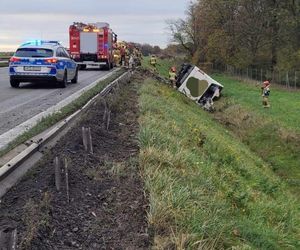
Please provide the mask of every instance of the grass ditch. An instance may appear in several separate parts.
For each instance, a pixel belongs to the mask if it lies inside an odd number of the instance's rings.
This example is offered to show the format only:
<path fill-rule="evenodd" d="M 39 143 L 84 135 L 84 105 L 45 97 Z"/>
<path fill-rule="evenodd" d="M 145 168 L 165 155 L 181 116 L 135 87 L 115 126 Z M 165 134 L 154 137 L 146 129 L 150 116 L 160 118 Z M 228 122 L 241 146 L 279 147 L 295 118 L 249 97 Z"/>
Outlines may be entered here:
<path fill-rule="evenodd" d="M 140 165 L 148 193 L 149 191 L 150 208 L 148 216 L 149 222 L 154 231 L 154 249 L 161 249 L 296 249 L 300 247 L 299 237 L 300 231 L 299 203 L 291 193 L 288 186 L 273 172 L 269 164 L 255 154 L 233 134 L 221 125 L 216 123 L 209 114 L 205 112 L 187 98 L 170 88 L 148 78 L 140 91 L 140 132 L 139 137 L 141 150 L 140 155 Z"/>
<path fill-rule="evenodd" d="M 84 106 L 90 99 L 99 93 L 111 82 L 116 79 L 124 73 L 126 69 L 121 69 L 115 73 L 111 76 L 101 81 L 95 86 L 81 95 L 81 96 L 69 104 L 64 107 L 59 111 L 42 119 L 37 125 L 30 129 L 26 132 L 18 137 L 13 141 L 4 149 L 0 151 L 0 157 L 1 157 L 10 151 L 17 146 L 23 143 L 34 136 L 35 136 L 47 129 L 55 124 L 73 113 L 77 110 Z"/>
<path fill-rule="evenodd" d="M 220 75 L 215 78 L 225 85 L 223 96 L 219 101 L 215 103 L 217 112 L 213 113 L 212 116 L 235 134 L 244 143 L 254 152 L 268 162 L 273 171 L 283 180 L 287 182 L 290 187 L 298 197 L 300 190 L 300 169 L 299 167 L 300 157 L 299 153 L 300 149 L 300 132 L 299 127 L 300 119 L 298 110 L 300 105 L 299 92 L 291 92 L 274 87 L 271 91 L 271 109 L 263 109 L 261 103 L 260 88 L 256 85 L 245 84 Z"/>

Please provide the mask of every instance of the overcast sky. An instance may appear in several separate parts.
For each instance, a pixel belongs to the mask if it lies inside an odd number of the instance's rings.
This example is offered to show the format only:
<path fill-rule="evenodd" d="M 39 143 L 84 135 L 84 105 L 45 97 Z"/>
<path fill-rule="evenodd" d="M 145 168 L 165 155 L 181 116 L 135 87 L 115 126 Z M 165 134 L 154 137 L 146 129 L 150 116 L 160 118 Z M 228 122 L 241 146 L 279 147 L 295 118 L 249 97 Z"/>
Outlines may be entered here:
<path fill-rule="evenodd" d="M 142 43 L 149 43 L 153 45 L 158 45 L 163 47 L 168 43 L 170 38 L 167 29 L 166 20 L 171 19 L 183 18 L 187 6 L 190 0 L 0 0 L 0 51 L 13 51 L 22 42 L 33 39 L 39 39 L 58 40 L 63 42 L 65 46 L 68 46 L 68 31 L 69 25 L 76 21 L 85 22 L 108 22 L 117 35 L 120 40 L 132 41 Z"/>

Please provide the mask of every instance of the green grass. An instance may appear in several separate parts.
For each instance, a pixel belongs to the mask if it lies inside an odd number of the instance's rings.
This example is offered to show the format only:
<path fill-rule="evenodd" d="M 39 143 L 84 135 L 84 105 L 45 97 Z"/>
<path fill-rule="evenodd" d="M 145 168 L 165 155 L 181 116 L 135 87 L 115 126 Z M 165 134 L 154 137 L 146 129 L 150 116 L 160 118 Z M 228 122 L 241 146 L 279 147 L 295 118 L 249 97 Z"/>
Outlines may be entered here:
<path fill-rule="evenodd" d="M 231 78 L 220 75 L 214 75 L 215 79 L 224 85 L 224 90 L 223 94 L 231 98 L 236 102 L 250 110 L 260 114 L 262 119 L 271 119 L 283 126 L 287 128 L 295 131 L 300 132 L 300 92 L 298 91 L 291 92 L 271 85 L 271 93 L 270 97 L 271 109 L 263 109 L 261 102 L 261 93 L 260 86 L 256 86 L 252 84 L 243 84 L 239 81 Z"/>
<path fill-rule="evenodd" d="M 8 57 L 13 55 L 15 53 L 13 52 L 0 52 L 0 57 Z"/>
<path fill-rule="evenodd" d="M 120 76 L 126 71 L 122 69 L 115 73 L 111 76 L 101 81 L 95 86 L 86 92 L 78 98 L 69 104 L 64 107 L 58 112 L 44 118 L 35 126 L 23 134 L 18 137 L 13 141 L 4 149 L 0 151 L 0 157 L 1 157 L 17 146 L 31 138 L 36 135 L 42 132 L 73 113 L 77 110 L 82 107 L 93 97 L 102 91 L 107 85 Z"/>
<path fill-rule="evenodd" d="M 252 152 L 231 133 L 214 121 L 210 115 L 202 110 L 195 104 L 179 93 L 152 80 L 147 80 L 140 90 L 140 108 L 141 112 L 140 123 L 141 128 L 139 137 L 141 145 L 140 164 L 146 187 L 149 193 L 150 207 L 148 218 L 154 232 L 154 249 L 299 249 L 300 245 L 299 236 L 299 203 L 289 191 L 287 186 L 273 172 L 268 164 Z"/>
<path fill-rule="evenodd" d="M 8 61 L 13 54 L 12 52 L 0 52 L 0 61 Z M 0 68 L 2 65 L 2 68 L 5 64 L 7 67 L 7 63 L 3 64 L 0 64 Z"/>
<path fill-rule="evenodd" d="M 296 195 L 299 197 L 300 187 L 300 169 L 299 165 L 300 161 L 300 135 L 299 131 L 300 117 L 300 92 L 289 92 L 282 89 L 273 88 L 271 92 L 271 109 L 262 109 L 260 93 L 260 87 L 244 83 L 219 75 L 214 78 L 224 84 L 224 95 L 216 104 L 217 110 L 221 111 L 212 115 L 239 137 L 241 141 L 249 146 L 251 150 L 268 162 L 275 173 L 283 180 L 287 182 Z"/>
<path fill-rule="evenodd" d="M 0 67 L 7 67 L 8 65 L 8 63 L 0 63 Z"/>
<path fill-rule="evenodd" d="M 13 54 L 13 52 L 0 52 L 0 61 L 8 61 Z M 0 67 L 6 67 L 8 66 L 8 62 L 4 62 L 6 63 L 0 63 Z"/>
<path fill-rule="evenodd" d="M 169 74 L 168 76 L 169 71 L 172 66 L 176 66 L 178 69 L 179 63 L 179 62 L 175 60 L 163 59 L 158 58 L 157 61 L 157 73 L 163 77 L 165 78 L 169 78 Z M 153 67 L 150 65 L 149 60 L 150 62 L 150 57 L 143 57 L 142 63 L 142 67 L 146 68 L 147 69 L 153 70 Z"/>

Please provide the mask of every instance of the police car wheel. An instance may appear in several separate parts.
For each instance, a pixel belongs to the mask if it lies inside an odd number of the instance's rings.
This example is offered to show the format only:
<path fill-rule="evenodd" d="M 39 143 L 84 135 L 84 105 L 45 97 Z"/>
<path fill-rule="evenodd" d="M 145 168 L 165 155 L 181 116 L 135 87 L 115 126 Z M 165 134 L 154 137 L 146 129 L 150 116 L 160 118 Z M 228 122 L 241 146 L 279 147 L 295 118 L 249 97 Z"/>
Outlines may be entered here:
<path fill-rule="evenodd" d="M 79 65 L 79 70 L 85 70 L 87 66 L 85 65 Z"/>
<path fill-rule="evenodd" d="M 66 88 L 67 86 L 67 72 L 65 71 L 63 79 L 60 83 L 60 87 L 62 88 Z"/>
<path fill-rule="evenodd" d="M 10 79 L 10 83 L 11 87 L 16 88 L 18 88 L 20 84 L 20 82 L 16 80 Z"/>
<path fill-rule="evenodd" d="M 104 69 L 109 71 L 111 68 L 111 64 L 108 62 L 107 62 L 105 67 L 106 68 Z"/>
<path fill-rule="evenodd" d="M 77 69 L 74 77 L 71 81 L 71 83 L 77 83 L 78 81 L 78 69 Z"/>

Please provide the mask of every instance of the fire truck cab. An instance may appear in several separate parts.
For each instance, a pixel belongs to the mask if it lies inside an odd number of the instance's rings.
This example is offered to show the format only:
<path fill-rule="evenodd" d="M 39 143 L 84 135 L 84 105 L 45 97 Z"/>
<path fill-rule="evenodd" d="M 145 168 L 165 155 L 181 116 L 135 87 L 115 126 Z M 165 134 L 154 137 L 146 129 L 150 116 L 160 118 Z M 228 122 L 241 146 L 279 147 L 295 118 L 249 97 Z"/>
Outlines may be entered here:
<path fill-rule="evenodd" d="M 114 45 L 117 41 L 117 35 L 110 28 L 108 23 L 100 23 L 100 22 L 89 24 L 75 22 L 69 27 L 70 54 L 72 58 L 76 61 L 80 69 L 84 69 L 88 66 L 97 66 L 100 68 L 104 68 L 109 71 L 114 66 L 114 62 L 113 53 Z"/>

